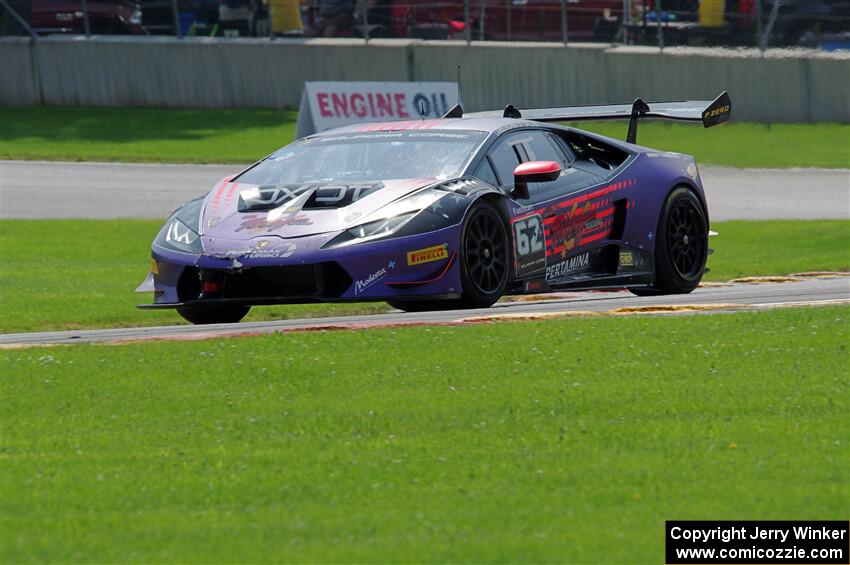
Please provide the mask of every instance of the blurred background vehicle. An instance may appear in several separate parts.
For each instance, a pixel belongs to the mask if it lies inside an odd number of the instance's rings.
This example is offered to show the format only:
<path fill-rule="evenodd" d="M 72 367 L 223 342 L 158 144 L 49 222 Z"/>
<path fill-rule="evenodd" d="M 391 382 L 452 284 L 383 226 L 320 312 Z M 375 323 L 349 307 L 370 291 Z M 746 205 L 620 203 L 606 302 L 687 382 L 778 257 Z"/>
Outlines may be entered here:
<path fill-rule="evenodd" d="M 194 36 L 326 37 L 403 38 L 430 40 L 588 42 L 658 45 L 793 47 L 808 47 L 829 50 L 850 49 L 850 0 L 439 0 L 419 2 L 408 0 L 112 0 L 6 0 L 0 7 L 0 35 L 26 34 L 28 25 L 38 34 L 141 34 Z"/>
<path fill-rule="evenodd" d="M 498 0 L 485 0 L 481 2 L 474 2 L 469 5 L 471 33 L 472 39 L 502 41 L 563 41 L 561 2 L 549 0 L 513 0 L 509 2 Z M 439 5 L 399 2 L 395 8 L 394 20 L 407 28 L 395 27 L 396 35 L 432 39 L 464 38 L 464 13 L 466 8 L 463 2 L 443 3 Z M 620 0 L 580 0 L 566 3 L 566 28 L 569 39 L 575 41 L 611 41 L 619 27 L 624 3 Z"/>
<path fill-rule="evenodd" d="M 470 39 L 502 41 L 563 41 L 561 2 L 549 0 L 500 0 L 412 2 L 408 0 L 366 0 L 354 1 L 314 0 L 304 2 L 304 16 L 312 35 L 335 36 L 364 36 L 366 26 L 370 37 L 390 37 L 424 39 L 466 39 L 468 18 Z M 580 0 L 566 3 L 567 36 L 576 41 L 610 41 L 618 31 L 623 9 L 623 0 Z"/>
<path fill-rule="evenodd" d="M 86 10 L 88 15 L 89 32 L 93 34 L 143 34 L 147 32 L 142 25 L 142 13 L 138 3 L 128 0 L 88 0 L 84 7 L 82 0 L 33 0 L 31 4 L 31 23 L 34 30 L 40 34 L 59 33 L 86 34 Z"/>

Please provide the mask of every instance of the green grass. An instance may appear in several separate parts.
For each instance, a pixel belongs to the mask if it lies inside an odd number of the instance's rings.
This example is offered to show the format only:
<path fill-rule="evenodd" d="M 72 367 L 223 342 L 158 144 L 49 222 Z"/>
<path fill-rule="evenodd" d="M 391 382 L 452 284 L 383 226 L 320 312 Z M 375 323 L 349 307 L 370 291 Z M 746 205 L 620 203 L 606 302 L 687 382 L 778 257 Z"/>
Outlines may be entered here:
<path fill-rule="evenodd" d="M 136 294 L 132 291 L 144 278 L 149 267 L 149 246 L 161 223 L 151 220 L 3 220 L 0 224 L 0 332 L 11 332 L 170 324 L 183 322 L 174 311 L 140 311 L 134 305 L 151 301 L 149 294 Z M 810 221 L 728 222 L 713 225 L 722 234 L 711 242 L 716 250 L 709 263 L 711 270 L 705 280 L 722 281 L 744 275 L 771 275 L 816 270 L 850 270 L 850 222 L 838 220 Z M 254 308 L 246 320 L 263 320 L 382 312 L 389 308 L 385 303 L 352 303 L 262 307 Z"/>
<path fill-rule="evenodd" d="M 665 122 L 648 122 L 639 124 L 637 141 L 641 145 L 667 151 L 673 151 L 693 155 L 701 165 L 720 165 L 734 167 L 778 168 L 801 167 L 850 168 L 850 124 L 829 123 L 809 124 L 784 124 L 730 123 L 707 130 L 699 126 Z M 627 123 L 617 122 L 572 123 L 576 127 L 619 139 L 626 139 Z"/>
<path fill-rule="evenodd" d="M 51 160 L 195 163 L 251 163 L 293 140 L 295 136 L 296 112 L 267 110 L 186 110 L 140 108 L 25 107 L 0 107 L 0 159 L 28 159 Z"/>
<path fill-rule="evenodd" d="M 203 163 L 249 163 L 294 140 L 297 112 L 266 110 L 195 110 L 131 108 L 47 107 L 0 107 L 0 158 L 101 161 Z M 639 142 L 650 147 L 693 154 L 700 163 L 744 167 L 817 167 L 850 168 L 850 125 L 833 123 L 800 125 L 780 124 L 731 123 L 709 131 L 687 124 L 647 122 L 639 126 Z M 625 139 L 626 123 L 592 122 L 575 125 L 620 139 Z"/>
<path fill-rule="evenodd" d="M 704 278 L 708 281 L 725 281 L 748 275 L 778 275 L 816 271 L 850 271 L 850 221 L 844 220 L 772 220 L 768 221 L 730 221 L 713 223 L 712 228 L 720 234 L 710 239 L 710 246 L 716 250 L 710 257 L 708 264 L 711 270 Z"/>
<path fill-rule="evenodd" d="M 661 563 L 665 519 L 828 519 L 847 515 L 850 394 L 848 374 L 848 308 L 836 307 L 708 316 L 600 318 L 455 327 L 284 334 L 224 340 L 1 351 L 0 562 L 57 562 L 512 562 Z"/>

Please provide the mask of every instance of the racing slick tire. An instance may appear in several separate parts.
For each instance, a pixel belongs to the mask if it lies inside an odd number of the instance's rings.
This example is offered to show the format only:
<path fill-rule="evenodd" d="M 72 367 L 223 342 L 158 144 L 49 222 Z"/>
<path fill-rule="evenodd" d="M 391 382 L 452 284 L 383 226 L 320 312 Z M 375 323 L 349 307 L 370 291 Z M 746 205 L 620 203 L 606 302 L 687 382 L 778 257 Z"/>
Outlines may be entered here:
<path fill-rule="evenodd" d="M 433 299 L 429 300 L 387 300 L 388 304 L 394 308 L 407 312 L 415 312 L 436 311 L 457 309 L 462 307 L 459 300 L 455 299 L 438 300 Z"/>
<path fill-rule="evenodd" d="M 487 308 L 500 299 L 508 282 L 509 274 L 509 240 L 504 221 L 495 208 L 480 200 L 471 210 L 464 225 L 461 240 L 461 260 L 460 264 L 462 289 L 461 306 L 467 308 Z"/>
<path fill-rule="evenodd" d="M 671 192 L 663 206 L 656 232 L 657 236 L 655 254 L 655 281 L 651 287 L 629 289 L 634 295 L 645 296 L 665 294 L 688 294 L 697 287 L 704 273 L 708 252 L 708 226 L 703 206 L 693 191 L 686 187 L 678 187 Z"/>
<path fill-rule="evenodd" d="M 462 290 L 461 298 L 450 300 L 394 300 L 388 301 L 391 306 L 409 312 L 474 308 L 487 308 L 500 299 L 508 282 L 509 268 L 509 242 L 504 220 L 493 207 L 483 202 L 477 202 L 471 209 L 462 230 L 460 250 L 460 263 Z"/>
<path fill-rule="evenodd" d="M 177 313 L 192 324 L 200 325 L 220 323 L 236 323 L 243 319 L 249 312 L 251 306 L 227 305 L 210 305 L 206 306 L 192 306 L 177 308 Z"/>

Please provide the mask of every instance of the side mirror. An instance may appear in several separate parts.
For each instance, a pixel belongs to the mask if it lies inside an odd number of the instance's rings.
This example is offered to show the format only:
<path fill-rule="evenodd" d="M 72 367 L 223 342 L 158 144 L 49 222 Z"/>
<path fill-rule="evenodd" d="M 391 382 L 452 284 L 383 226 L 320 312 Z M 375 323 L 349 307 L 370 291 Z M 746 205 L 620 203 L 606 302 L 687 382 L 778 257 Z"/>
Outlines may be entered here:
<path fill-rule="evenodd" d="M 533 182 L 547 182 L 557 180 L 561 173 L 561 167 L 557 162 L 551 161 L 530 161 L 521 164 L 516 167 L 514 171 L 514 187 L 511 193 L 522 198 L 528 198 L 528 183 Z"/>

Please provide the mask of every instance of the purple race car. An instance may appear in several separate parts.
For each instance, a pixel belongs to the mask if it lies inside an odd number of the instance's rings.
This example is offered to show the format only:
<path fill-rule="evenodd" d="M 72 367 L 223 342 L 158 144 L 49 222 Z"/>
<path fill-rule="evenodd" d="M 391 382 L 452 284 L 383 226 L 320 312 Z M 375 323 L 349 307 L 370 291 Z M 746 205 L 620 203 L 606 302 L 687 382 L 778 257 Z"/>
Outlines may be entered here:
<path fill-rule="evenodd" d="M 628 288 L 637 294 L 686 293 L 694 289 L 702 278 L 708 253 L 708 212 L 695 160 L 687 155 L 652 150 L 634 144 L 639 117 L 697 121 L 708 127 L 728 121 L 732 108 L 725 92 L 712 102 L 666 102 L 519 110 L 510 105 L 503 111 L 464 115 L 458 105 L 442 119 L 354 125 L 327 131 L 293 142 L 236 175 L 222 180 L 206 195 L 188 203 L 173 213 L 152 243 L 152 271 L 137 291 L 154 293 L 154 303 L 141 308 L 172 308 L 192 323 L 237 322 L 253 305 L 337 301 L 385 301 L 403 310 L 489 307 L 505 294 L 537 293 L 566 289 Z M 630 119 L 627 143 L 550 122 L 588 119 Z"/>

